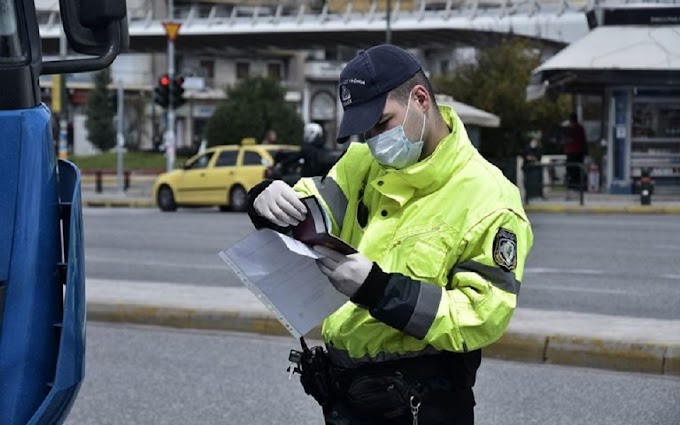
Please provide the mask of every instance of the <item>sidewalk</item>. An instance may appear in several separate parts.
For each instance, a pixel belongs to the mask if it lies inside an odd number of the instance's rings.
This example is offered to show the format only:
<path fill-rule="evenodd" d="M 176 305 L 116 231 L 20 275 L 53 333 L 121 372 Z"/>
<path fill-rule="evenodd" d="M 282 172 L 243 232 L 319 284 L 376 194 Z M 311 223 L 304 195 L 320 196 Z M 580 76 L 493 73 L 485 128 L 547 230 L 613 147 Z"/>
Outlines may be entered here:
<path fill-rule="evenodd" d="M 619 200 L 595 196 L 585 200 L 583 207 L 579 203 L 577 199 L 568 201 L 559 199 L 537 200 L 532 200 L 529 205 L 525 205 L 526 213 L 570 213 L 593 214 L 673 214 L 680 215 L 680 196 L 672 200 L 652 200 L 652 205 L 642 206 L 638 200 L 634 200 L 629 197 Z M 82 194 L 83 206 L 88 207 L 150 208 L 155 208 L 156 204 L 152 197 L 151 193 L 142 192 L 133 189 L 122 193 L 111 190 L 101 193 L 88 190 L 83 190 Z"/>
<path fill-rule="evenodd" d="M 518 309 L 515 314 L 505 335 L 501 340 L 484 350 L 486 356 L 511 360 L 601 368 L 633 372 L 652 373 L 680 377 L 680 321 L 636 318 L 567 312 Z M 156 325 L 186 328 L 225 330 L 287 336 L 286 331 L 266 308 L 244 287 L 215 287 L 191 285 L 86 279 L 88 320 Z M 320 336 L 317 328 L 309 336 L 314 339 Z M 297 343 L 291 337 L 291 348 Z"/>
<path fill-rule="evenodd" d="M 579 193 L 573 192 L 568 200 L 564 195 L 554 195 L 546 199 L 537 198 L 530 200 L 529 204 L 524 207 L 527 212 L 568 213 L 609 214 L 621 213 L 636 214 L 680 214 L 680 194 L 656 195 L 652 196 L 651 205 L 641 205 L 639 195 L 615 195 L 599 193 L 584 193 L 584 205 L 580 206 Z"/>
<path fill-rule="evenodd" d="M 545 199 L 538 198 L 530 200 L 529 204 L 525 206 L 526 212 L 606 214 L 616 213 L 637 214 L 680 214 L 680 194 L 653 195 L 651 205 L 646 206 L 640 205 L 640 195 L 613 195 L 602 193 L 584 193 L 584 206 L 579 205 L 579 194 L 573 191 L 567 201 L 565 193 L 556 193 Z M 101 194 L 95 191 L 94 177 L 85 175 L 81 186 L 83 206 L 92 207 L 156 208 L 156 204 L 153 198 L 152 187 L 156 176 L 132 176 L 130 183 L 130 189 L 122 192 L 118 190 L 117 182 L 113 176 L 108 176 L 104 180 Z"/>

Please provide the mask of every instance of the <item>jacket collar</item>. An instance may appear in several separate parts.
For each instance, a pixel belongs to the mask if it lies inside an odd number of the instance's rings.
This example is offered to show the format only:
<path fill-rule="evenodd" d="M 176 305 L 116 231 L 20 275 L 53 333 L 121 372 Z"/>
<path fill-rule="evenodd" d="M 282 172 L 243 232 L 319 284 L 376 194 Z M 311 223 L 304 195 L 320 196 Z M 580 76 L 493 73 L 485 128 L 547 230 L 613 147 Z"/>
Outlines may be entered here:
<path fill-rule="evenodd" d="M 416 194 L 423 195 L 434 192 L 441 187 L 466 164 L 475 151 L 471 144 L 462 122 L 453 109 L 448 106 L 438 106 L 446 125 L 451 129 L 450 134 L 439 142 L 433 153 L 427 158 L 414 164 L 399 170 L 385 168 L 371 183 L 374 189 L 397 202 L 402 206 Z"/>

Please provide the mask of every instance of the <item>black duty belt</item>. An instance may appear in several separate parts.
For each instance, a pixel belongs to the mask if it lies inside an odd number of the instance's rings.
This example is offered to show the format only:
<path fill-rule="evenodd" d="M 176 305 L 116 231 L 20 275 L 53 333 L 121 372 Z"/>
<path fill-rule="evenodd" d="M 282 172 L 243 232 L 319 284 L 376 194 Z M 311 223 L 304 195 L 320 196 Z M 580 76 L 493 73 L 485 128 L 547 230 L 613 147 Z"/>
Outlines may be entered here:
<path fill-rule="evenodd" d="M 476 373 L 481 361 L 481 349 L 470 352 L 462 353 L 447 352 L 401 359 L 371 363 L 365 363 L 353 368 L 341 368 L 333 366 L 331 370 L 331 375 L 337 389 L 342 391 L 350 386 L 353 381 L 359 377 L 376 374 L 399 374 L 409 381 L 420 381 L 435 377 L 448 378 L 456 390 L 470 388 L 475 384 Z"/>

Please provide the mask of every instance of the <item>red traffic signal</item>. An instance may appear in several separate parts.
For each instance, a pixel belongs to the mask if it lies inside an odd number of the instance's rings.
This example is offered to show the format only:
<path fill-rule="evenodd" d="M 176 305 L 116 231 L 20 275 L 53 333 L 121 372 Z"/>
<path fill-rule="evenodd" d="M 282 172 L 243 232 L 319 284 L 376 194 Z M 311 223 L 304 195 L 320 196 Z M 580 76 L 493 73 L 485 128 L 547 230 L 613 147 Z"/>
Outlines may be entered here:
<path fill-rule="evenodd" d="M 163 108 L 167 108 L 169 106 L 170 84 L 170 77 L 166 74 L 159 77 L 157 85 L 154 90 L 154 102 Z"/>
<path fill-rule="evenodd" d="M 183 105 L 186 101 L 184 97 L 184 87 L 183 89 L 184 79 L 182 76 L 176 76 L 171 79 L 169 75 L 165 74 L 159 77 L 157 85 L 154 90 L 154 102 L 163 108 L 169 107 L 176 109 Z"/>

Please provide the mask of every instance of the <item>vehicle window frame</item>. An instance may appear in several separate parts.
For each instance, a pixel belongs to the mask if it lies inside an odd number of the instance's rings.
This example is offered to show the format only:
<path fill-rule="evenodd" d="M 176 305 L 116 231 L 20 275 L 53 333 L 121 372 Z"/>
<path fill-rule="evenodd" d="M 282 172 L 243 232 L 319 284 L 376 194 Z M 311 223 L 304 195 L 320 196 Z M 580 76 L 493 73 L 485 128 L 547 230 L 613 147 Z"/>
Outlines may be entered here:
<path fill-rule="evenodd" d="M 194 160 L 186 164 L 184 168 L 186 171 L 197 170 L 203 170 L 209 168 L 210 163 L 215 153 L 216 152 L 206 152 L 197 156 L 196 156 Z M 204 166 L 198 167 L 195 165 L 198 164 L 200 159 L 206 157 L 208 158 Z"/>
<path fill-rule="evenodd" d="M 215 161 L 215 163 L 214 167 L 217 168 L 234 167 L 239 165 L 239 150 L 235 149 L 224 149 L 219 152 L 219 153 Z M 234 164 L 219 165 L 220 158 L 224 153 L 231 153 L 235 154 L 234 160 Z"/>
<path fill-rule="evenodd" d="M 265 166 L 265 161 L 266 159 L 264 155 L 260 152 L 255 150 L 249 150 L 244 150 L 243 153 L 241 164 L 243 166 Z M 258 156 L 259 160 L 257 163 L 249 163 L 251 164 L 246 163 L 246 158 L 249 154 L 254 154 Z"/>

